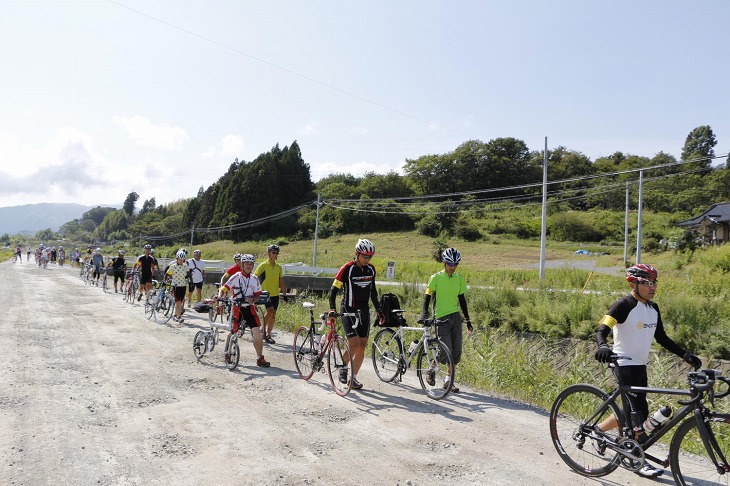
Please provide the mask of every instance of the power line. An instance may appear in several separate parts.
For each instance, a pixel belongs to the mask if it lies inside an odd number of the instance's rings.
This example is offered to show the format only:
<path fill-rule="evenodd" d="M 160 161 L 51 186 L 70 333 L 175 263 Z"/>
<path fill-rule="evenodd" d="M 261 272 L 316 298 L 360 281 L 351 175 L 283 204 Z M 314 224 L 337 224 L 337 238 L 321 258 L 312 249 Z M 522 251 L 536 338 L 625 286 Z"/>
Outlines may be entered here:
<path fill-rule="evenodd" d="M 439 124 L 411 114 L 390 106 L 372 100 L 338 87 L 332 85 L 277 64 L 252 54 L 184 28 L 130 7 L 114 0 L 106 0 L 111 3 L 152 20 L 217 46 L 287 73 L 341 94 L 403 116 L 467 138 L 474 138 L 471 135 L 443 126 Z"/>

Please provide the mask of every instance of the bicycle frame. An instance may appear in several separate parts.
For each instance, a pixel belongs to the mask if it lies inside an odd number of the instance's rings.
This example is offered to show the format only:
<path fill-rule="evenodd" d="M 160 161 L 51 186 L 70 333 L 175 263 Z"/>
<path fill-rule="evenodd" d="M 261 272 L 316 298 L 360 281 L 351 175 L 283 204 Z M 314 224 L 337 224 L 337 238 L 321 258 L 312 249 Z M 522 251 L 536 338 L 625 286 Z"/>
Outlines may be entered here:
<path fill-rule="evenodd" d="M 430 324 L 418 327 L 403 326 L 399 327 L 395 330 L 397 342 L 398 342 L 400 351 L 400 360 L 402 361 L 402 365 L 399 370 L 399 380 L 402 380 L 402 376 L 408 368 L 409 370 L 413 359 L 418 355 L 420 348 L 424 347 L 428 354 L 428 348 L 424 346 L 428 339 L 434 338 L 437 339 L 437 337 L 431 335 Z M 405 331 L 414 331 L 422 333 L 421 337 L 411 353 L 408 352 L 405 347 Z M 429 362 L 436 359 L 434 356 L 428 356 Z"/>
<path fill-rule="evenodd" d="M 635 432 L 631 420 L 630 403 L 626 397 L 629 392 L 661 394 L 665 395 L 688 396 L 693 397 L 688 401 L 678 401 L 682 407 L 674 412 L 673 416 L 640 442 L 645 458 L 665 467 L 669 467 L 669 457 L 663 460 L 645 452 L 648 449 L 692 413 L 705 448 L 715 462 L 715 466 L 719 468 L 727 468 L 728 463 L 725 457 L 716 458 L 715 451 L 721 451 L 712 443 L 714 439 L 705 422 L 704 417 L 705 408 L 702 402 L 705 390 L 699 389 L 695 391 L 682 389 L 668 388 L 643 387 L 623 385 L 620 381 L 620 375 L 617 375 L 618 385 L 607 397 L 599 408 L 586 422 L 590 424 L 596 422 L 598 417 L 608 410 L 611 404 L 617 404 L 616 399 L 621 396 L 622 406 L 617 408 L 623 411 L 624 417 L 618 417 L 619 421 L 624 424 L 622 435 L 631 438 L 635 438 Z M 620 452 L 631 460 L 641 460 L 607 440 L 607 447 Z M 703 372 L 711 371 L 715 370 L 703 370 Z"/>

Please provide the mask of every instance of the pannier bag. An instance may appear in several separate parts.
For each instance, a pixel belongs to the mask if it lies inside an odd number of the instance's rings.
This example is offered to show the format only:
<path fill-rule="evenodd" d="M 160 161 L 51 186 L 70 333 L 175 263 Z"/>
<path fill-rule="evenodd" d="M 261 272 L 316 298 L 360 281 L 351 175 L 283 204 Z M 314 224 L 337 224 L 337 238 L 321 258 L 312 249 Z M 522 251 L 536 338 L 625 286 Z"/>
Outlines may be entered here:
<path fill-rule="evenodd" d="M 396 327 L 405 326 L 406 322 L 402 315 L 402 312 L 392 312 L 395 310 L 401 310 L 401 309 L 398 297 L 392 293 L 385 293 L 381 295 L 380 306 L 384 315 L 384 319 L 382 323 L 375 323 L 382 327 Z"/>

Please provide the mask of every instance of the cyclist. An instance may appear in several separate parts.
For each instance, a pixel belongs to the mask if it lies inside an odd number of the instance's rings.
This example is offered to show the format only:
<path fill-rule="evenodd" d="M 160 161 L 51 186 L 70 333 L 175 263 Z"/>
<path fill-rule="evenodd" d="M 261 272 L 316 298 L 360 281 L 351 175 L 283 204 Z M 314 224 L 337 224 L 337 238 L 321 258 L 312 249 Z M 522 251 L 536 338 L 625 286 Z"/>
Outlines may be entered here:
<path fill-rule="evenodd" d="M 47 268 L 47 265 L 50 259 L 50 248 L 48 247 L 42 246 L 41 249 L 41 259 L 40 264 L 44 267 L 42 268 Z"/>
<path fill-rule="evenodd" d="M 148 298 L 152 288 L 153 270 L 159 272 L 158 260 L 152 255 L 152 246 L 149 244 L 145 244 L 143 248 L 143 254 L 138 257 L 134 265 L 133 269 L 140 268 L 140 283 L 139 294 L 137 300 L 140 301 L 144 293 Z"/>
<path fill-rule="evenodd" d="M 56 247 L 53 247 L 51 250 L 51 263 L 55 264 L 56 263 L 57 255 L 57 251 Z"/>
<path fill-rule="evenodd" d="M 461 253 L 456 248 L 446 248 L 441 254 L 441 260 L 445 269 L 431 276 L 428 282 L 422 308 L 422 316 L 419 323 L 428 318 L 430 302 L 433 298 L 434 318 L 445 321 L 443 325 L 436 326 L 438 335 L 452 354 L 454 369 L 460 361 L 462 353 L 463 333 L 462 320 L 459 310 L 463 313 L 469 335 L 473 333 L 473 327 L 470 320 L 465 295 L 467 289 L 464 277 L 455 271 L 461 260 Z M 458 387 L 452 382 L 451 393 L 457 393 L 461 392 Z M 452 374 L 450 369 L 443 387 L 448 389 L 448 380 Z"/>
<path fill-rule="evenodd" d="M 188 286 L 188 307 L 192 306 L 193 291 L 197 289 L 196 294 L 196 302 L 200 302 L 202 299 L 202 288 L 204 280 L 206 265 L 205 261 L 201 261 L 201 250 L 197 249 L 193 251 L 193 257 L 187 261 L 190 271 L 191 271 Z"/>
<path fill-rule="evenodd" d="M 27 248 L 26 258 L 26 262 L 27 264 L 30 260 L 31 253 L 30 246 L 25 247 Z"/>
<path fill-rule="evenodd" d="M 175 307 L 173 321 L 178 322 L 183 322 L 182 313 L 182 309 L 185 298 L 185 294 L 187 289 L 187 276 L 189 268 L 186 259 L 186 253 L 180 249 L 176 254 L 176 260 L 169 265 L 165 273 L 166 277 L 171 277 L 171 286 L 175 301 Z"/>
<path fill-rule="evenodd" d="M 336 304 L 336 296 L 339 289 L 343 288 L 343 299 L 341 303 L 341 313 L 348 313 L 360 311 L 360 323 L 353 318 L 347 317 L 342 317 L 343 326 L 352 355 L 352 389 L 360 389 L 364 386 L 357 380 L 357 374 L 362 364 L 370 328 L 370 320 L 368 298 L 372 301 L 380 320 L 384 317 L 380 308 L 375 284 L 376 270 L 370 261 L 375 252 L 375 245 L 369 239 L 359 239 L 355 246 L 355 255 L 353 259 L 342 266 L 337 273 L 329 293 L 330 316 L 334 315 Z M 339 378 L 342 383 L 347 383 L 347 369 L 342 369 Z"/>
<path fill-rule="evenodd" d="M 276 314 L 278 308 L 280 291 L 284 301 L 287 302 L 286 291 L 286 287 L 283 277 L 284 274 L 283 267 L 276 262 L 281 248 L 277 244 L 272 244 L 267 247 L 268 259 L 257 267 L 255 274 L 259 279 L 263 290 L 269 292 L 269 301 L 265 304 L 266 308 L 266 312 L 264 316 L 263 335 L 263 339 L 266 343 L 275 344 L 274 340 L 271 336 L 274 327 Z"/>
<path fill-rule="evenodd" d="M 117 257 L 111 259 L 111 260 L 107 266 L 111 266 L 113 270 L 114 278 L 114 283 L 115 293 L 118 293 L 118 281 L 122 280 L 121 281 L 121 288 L 124 289 L 125 278 L 126 264 L 124 255 L 125 255 L 124 250 L 119 249 Z"/>
<path fill-rule="evenodd" d="M 64 246 L 59 246 L 58 255 L 58 262 L 60 267 L 63 267 L 66 258 L 65 251 L 63 247 Z"/>
<path fill-rule="evenodd" d="M 220 282 L 221 286 L 225 284 L 228 279 L 233 275 L 243 270 L 243 265 L 241 259 L 243 254 L 239 253 L 233 254 L 234 265 L 227 269 L 221 278 Z"/>
<path fill-rule="evenodd" d="M 248 307 L 233 306 L 233 324 L 232 333 L 237 333 L 242 320 L 251 329 L 253 338 L 253 345 L 257 355 L 257 367 L 269 367 L 271 363 L 265 360 L 263 353 L 263 342 L 260 328 L 261 324 L 254 305 L 262 291 L 258 278 L 252 272 L 255 261 L 254 255 L 249 254 L 239 255 L 242 263 L 242 270 L 233 274 L 220 288 L 217 298 L 221 298 L 229 290 L 233 289 L 232 296 L 233 301 L 245 299 L 248 303 Z"/>
<path fill-rule="evenodd" d="M 101 273 L 102 269 L 105 268 L 104 265 L 103 257 L 101 248 L 96 248 L 95 252 L 91 260 L 91 264 L 93 265 L 93 273 L 92 277 L 94 280 L 94 284 L 98 286 L 99 280 Z"/>
<path fill-rule="evenodd" d="M 658 271 L 650 264 L 637 264 L 626 269 L 626 279 L 629 283 L 630 293 L 614 302 L 600 322 L 600 326 L 596 334 L 598 349 L 595 353 L 596 360 L 603 363 L 609 362 L 612 354 L 629 357 L 631 360 L 619 360 L 614 370 L 615 376 L 620 378 L 625 385 L 647 387 L 647 365 L 652 341 L 656 340 L 662 347 L 679 356 L 696 369 L 700 368 L 702 364 L 699 358 L 676 344 L 665 332 L 658 305 L 653 301 L 656 291 Z M 646 438 L 642 425 L 649 415 L 649 411 L 645 393 L 629 393 L 624 408 L 631 410 L 633 425 L 640 441 Z M 664 472 L 647 463 L 636 473 L 644 477 L 655 478 Z M 615 417 L 611 417 L 597 426 L 602 432 L 617 427 L 618 423 Z M 613 350 L 607 345 L 607 337 L 612 331 L 614 343 Z"/>
<path fill-rule="evenodd" d="M 17 245 L 14 251 L 14 254 L 17 259 L 22 263 L 22 251 L 20 245 Z"/>

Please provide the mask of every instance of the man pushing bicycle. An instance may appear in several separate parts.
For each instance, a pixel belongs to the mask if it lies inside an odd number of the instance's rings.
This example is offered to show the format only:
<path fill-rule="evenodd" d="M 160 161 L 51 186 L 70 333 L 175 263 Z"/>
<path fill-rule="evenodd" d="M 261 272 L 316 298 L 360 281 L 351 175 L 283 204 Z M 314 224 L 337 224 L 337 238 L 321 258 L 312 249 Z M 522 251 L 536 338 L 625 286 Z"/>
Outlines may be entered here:
<path fill-rule="evenodd" d="M 696 369 L 701 367 L 701 360 L 675 343 L 665 332 L 658 305 L 653 301 L 656 291 L 658 271 L 652 266 L 647 264 L 637 264 L 626 269 L 626 279 L 629 283 L 630 293 L 614 302 L 604 317 L 599 321 L 600 326 L 596 334 L 598 348 L 594 356 L 601 364 L 610 362 L 612 354 L 626 357 L 631 359 L 618 360 L 614 372 L 624 385 L 647 387 L 647 364 L 652 343 L 654 339 L 667 350 L 679 356 Z M 628 403 L 623 405 L 632 412 L 634 426 L 640 441 L 644 435 L 642 425 L 649 415 L 649 410 L 645 393 L 628 393 Z M 644 477 L 655 478 L 663 474 L 663 470 L 654 467 L 647 463 L 636 473 Z M 602 432 L 618 427 L 618 422 L 614 416 L 597 425 Z M 612 350 L 607 343 L 607 337 L 613 331 L 614 346 Z"/>

